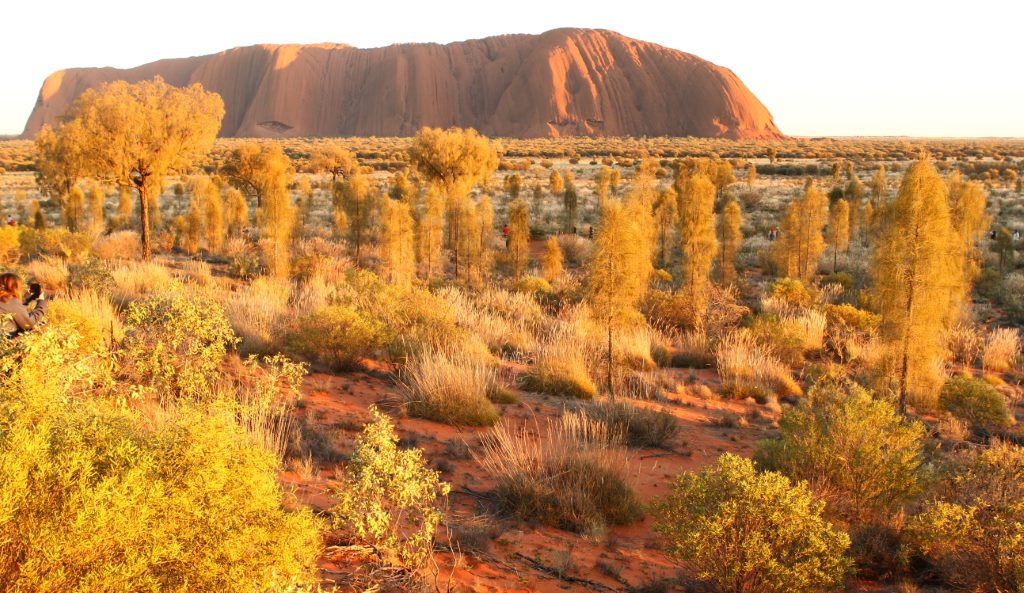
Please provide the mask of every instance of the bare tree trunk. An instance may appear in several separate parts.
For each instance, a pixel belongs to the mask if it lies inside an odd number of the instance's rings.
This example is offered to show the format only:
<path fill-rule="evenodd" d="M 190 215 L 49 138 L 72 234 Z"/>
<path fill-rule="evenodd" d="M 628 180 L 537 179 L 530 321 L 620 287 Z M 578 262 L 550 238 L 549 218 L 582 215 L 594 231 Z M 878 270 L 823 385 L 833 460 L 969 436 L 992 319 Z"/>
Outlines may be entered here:
<path fill-rule="evenodd" d="M 906 415 L 906 410 L 909 357 L 909 325 L 912 321 L 912 311 L 914 300 L 915 285 L 911 281 L 907 301 L 907 327 L 904 331 L 902 347 L 902 356 L 900 374 L 898 408 L 900 413 Z"/>
<path fill-rule="evenodd" d="M 140 221 L 143 256 L 143 260 L 150 260 L 152 255 L 151 244 L 150 221 L 150 213 L 149 208 L 148 193 L 145 181 L 136 187 L 139 193 L 140 207 Z"/>
<path fill-rule="evenodd" d="M 609 394 L 611 400 L 614 401 L 615 395 L 612 377 L 612 366 L 613 362 L 612 349 L 612 333 L 611 322 L 609 321 L 607 329 L 607 386 Z"/>

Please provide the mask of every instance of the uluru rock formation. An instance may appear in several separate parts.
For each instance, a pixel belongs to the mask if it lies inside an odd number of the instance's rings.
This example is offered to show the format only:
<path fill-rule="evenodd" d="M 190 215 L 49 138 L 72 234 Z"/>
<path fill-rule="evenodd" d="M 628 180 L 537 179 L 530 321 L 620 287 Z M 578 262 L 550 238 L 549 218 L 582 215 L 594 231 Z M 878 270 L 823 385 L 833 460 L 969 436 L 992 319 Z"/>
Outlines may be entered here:
<path fill-rule="evenodd" d="M 525 137 L 658 135 L 766 139 L 782 137 L 768 110 L 731 71 L 690 54 L 603 30 L 560 29 L 537 35 L 507 35 L 447 44 L 402 44 L 366 50 L 337 44 L 299 45 L 262 45 L 232 49 L 214 55 L 158 61 L 131 69 L 81 68 L 59 71 L 46 78 L 24 133 L 33 137 L 43 125 L 56 123 L 82 91 L 115 80 L 137 81 L 162 76 L 170 85 L 183 86 L 197 82 L 223 97 L 227 111 L 220 134 L 231 137 L 342 136 L 408 136 L 423 126 L 470 126 L 489 136 Z"/>

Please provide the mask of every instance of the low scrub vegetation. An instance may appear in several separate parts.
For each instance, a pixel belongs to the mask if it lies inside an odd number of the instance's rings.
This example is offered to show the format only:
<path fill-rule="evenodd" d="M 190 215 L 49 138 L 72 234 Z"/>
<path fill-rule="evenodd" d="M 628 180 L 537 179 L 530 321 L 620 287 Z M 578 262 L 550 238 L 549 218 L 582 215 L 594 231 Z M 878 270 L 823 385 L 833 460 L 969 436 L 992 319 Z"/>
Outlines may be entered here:
<path fill-rule="evenodd" d="M 762 442 L 755 457 L 763 467 L 783 473 L 794 480 L 803 481 L 827 503 L 830 514 L 850 525 L 862 525 L 874 522 L 884 522 L 922 491 L 923 442 L 925 430 L 922 424 L 902 418 L 889 402 L 879 399 L 855 384 L 840 380 L 823 380 L 811 390 L 803 402 L 782 414 L 779 437 Z"/>
<path fill-rule="evenodd" d="M 110 406 L 103 400 L 67 397 L 96 387 L 86 356 L 73 347 L 77 337 L 52 331 L 27 338 L 17 359 L 4 357 L 0 370 L 6 377 L 0 392 L 3 421 L 0 430 L 0 502 L 7 511 L 0 518 L 0 581 L 17 591 L 111 591 L 176 590 L 186 586 L 204 590 L 247 591 L 313 583 L 320 546 L 320 525 L 309 510 L 287 511 L 277 479 L 277 459 L 238 424 L 230 411 L 185 404 L 155 423 L 131 410 Z"/>
<path fill-rule="evenodd" d="M 983 380 L 964 376 L 958 376 L 950 379 L 943 385 L 939 398 L 941 408 L 956 417 L 972 425 L 988 430 L 997 430 L 1009 427 L 1014 421 L 1008 410 L 1006 399 L 993 387 Z"/>
<path fill-rule="evenodd" d="M 626 480 L 627 458 L 606 425 L 577 413 L 568 412 L 558 421 L 548 423 L 543 438 L 539 439 L 527 426 L 517 429 L 500 423 L 482 441 L 481 463 L 497 480 L 495 495 L 502 510 L 523 519 L 583 533 L 602 533 L 609 524 L 629 523 L 640 516 L 640 502 Z"/>
<path fill-rule="evenodd" d="M 784 476 L 775 472 L 757 473 L 751 460 L 724 453 L 716 464 L 696 473 L 681 474 L 672 486 L 672 493 L 658 505 L 656 529 L 667 538 L 671 552 L 692 567 L 696 577 L 718 592 L 785 593 L 810 593 L 821 590 L 835 590 L 841 587 L 852 564 L 845 556 L 851 539 L 822 518 L 824 503 L 816 498 L 803 483 L 793 484 Z"/>
<path fill-rule="evenodd" d="M 914 543 L 921 552 L 945 577 L 949 583 L 964 590 L 993 591 L 1024 591 L 1024 448 L 1006 443 L 995 442 L 992 447 L 958 454 L 945 468 L 934 498 L 926 504 L 923 512 L 912 520 L 910 529 Z"/>
<path fill-rule="evenodd" d="M 489 426 L 497 422 L 499 415 L 491 399 L 502 398 L 506 391 L 499 381 L 493 365 L 468 359 L 456 352 L 438 351 L 421 354 L 409 361 L 402 372 L 403 390 L 406 409 L 410 415 L 458 425 Z"/>
<path fill-rule="evenodd" d="M 383 345 L 385 324 L 351 307 L 343 305 L 329 305 L 301 316 L 285 326 L 284 343 L 288 350 L 337 370 L 347 370 L 359 367 L 362 359 L 369 356 Z"/>
<path fill-rule="evenodd" d="M 597 394 L 597 388 L 590 374 L 590 357 L 587 342 L 568 333 L 555 333 L 547 338 L 538 348 L 535 361 L 524 376 L 522 386 L 525 390 L 578 399 L 593 399 Z"/>
<path fill-rule="evenodd" d="M 668 443 L 679 431 L 678 421 L 672 414 L 661 410 L 643 407 L 628 401 L 604 401 L 584 408 L 583 412 L 592 419 L 605 425 L 610 435 L 617 439 L 621 438 L 626 445 L 633 447 L 665 447 Z"/>
<path fill-rule="evenodd" d="M 771 394 L 782 395 L 800 395 L 803 391 L 793 378 L 789 369 L 766 347 L 760 343 L 748 332 L 738 331 L 723 338 L 718 345 L 715 353 L 716 365 L 719 373 L 723 380 L 725 391 L 737 397 L 746 397 L 750 396 L 764 398 Z"/>
<path fill-rule="evenodd" d="M 435 532 L 443 517 L 445 501 L 451 487 L 440 479 L 438 472 L 427 468 L 421 449 L 399 449 L 397 436 L 391 420 L 375 409 L 371 409 L 371 420 L 358 439 L 346 467 L 342 487 L 335 491 L 340 500 L 334 510 L 337 523 L 352 540 L 371 546 L 379 562 L 386 566 L 416 568 L 426 562 L 433 550 Z"/>

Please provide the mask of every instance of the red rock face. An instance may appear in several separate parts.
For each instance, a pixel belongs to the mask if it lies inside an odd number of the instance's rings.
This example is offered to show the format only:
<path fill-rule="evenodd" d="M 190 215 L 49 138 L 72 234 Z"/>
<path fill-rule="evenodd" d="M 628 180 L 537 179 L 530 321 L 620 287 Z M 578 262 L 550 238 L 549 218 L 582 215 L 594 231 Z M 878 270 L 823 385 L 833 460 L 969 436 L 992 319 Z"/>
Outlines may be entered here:
<path fill-rule="evenodd" d="M 561 29 L 538 35 L 509 35 L 449 44 L 405 44 L 364 50 L 343 45 L 264 45 L 232 49 L 215 55 L 158 61 L 132 69 L 88 68 L 59 71 L 46 79 L 25 129 L 25 136 L 34 136 L 43 124 L 54 124 L 82 91 L 115 80 L 138 81 L 161 75 L 169 84 L 181 86 L 197 82 L 222 96 L 227 110 L 220 135 L 234 137 L 345 136 L 409 136 L 422 127 L 473 127 L 485 135 L 513 137 L 605 136 L 659 135 L 767 139 L 782 137 L 767 109 L 731 71 L 686 53 L 601 30 Z"/>

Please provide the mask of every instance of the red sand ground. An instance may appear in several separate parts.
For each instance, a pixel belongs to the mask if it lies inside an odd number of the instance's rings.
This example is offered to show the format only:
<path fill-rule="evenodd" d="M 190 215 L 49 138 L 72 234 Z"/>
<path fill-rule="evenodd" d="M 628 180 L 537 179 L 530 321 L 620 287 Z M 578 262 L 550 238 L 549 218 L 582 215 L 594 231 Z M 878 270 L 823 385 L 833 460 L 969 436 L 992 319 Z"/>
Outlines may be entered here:
<path fill-rule="evenodd" d="M 451 578 L 456 590 L 479 592 L 518 591 L 625 591 L 679 575 L 679 566 L 664 552 L 648 518 L 627 526 L 614 527 L 600 537 L 588 537 L 507 518 L 495 518 L 497 536 L 481 551 L 466 552 Z M 672 478 L 682 471 L 699 469 L 727 451 L 750 457 L 758 440 L 767 437 L 775 419 L 763 406 L 747 402 L 708 400 L 669 392 L 663 401 L 641 401 L 636 404 L 661 408 L 678 417 L 682 429 L 667 450 L 631 450 L 632 483 L 645 503 L 667 493 Z M 350 450 L 362 425 L 370 418 L 367 409 L 374 404 L 398 417 L 398 396 L 385 374 L 360 372 L 341 375 L 312 374 L 304 384 L 305 402 L 297 413 L 317 420 L 342 452 Z M 452 486 L 449 514 L 455 524 L 479 517 L 478 502 L 494 486 L 489 475 L 474 459 L 453 459 L 447 443 L 463 441 L 474 451 L 479 435 L 488 429 L 454 427 L 430 421 L 397 417 L 399 437 L 424 449 L 428 460 Z M 341 469 L 341 464 L 317 467 L 311 479 L 301 479 L 294 470 L 281 474 L 282 483 L 293 488 L 299 500 L 321 511 L 333 505 L 330 489 Z M 563 399 L 519 392 L 520 402 L 501 406 L 505 422 L 545 423 L 545 419 L 559 416 Z M 710 371 L 668 370 L 665 383 L 703 382 L 714 388 L 718 378 Z M 450 552 L 436 554 L 441 583 L 446 581 L 456 560 Z M 746 426 L 731 428 L 716 424 L 727 415 L 751 420 Z M 326 556 L 320 564 L 328 581 L 338 565 Z"/>

